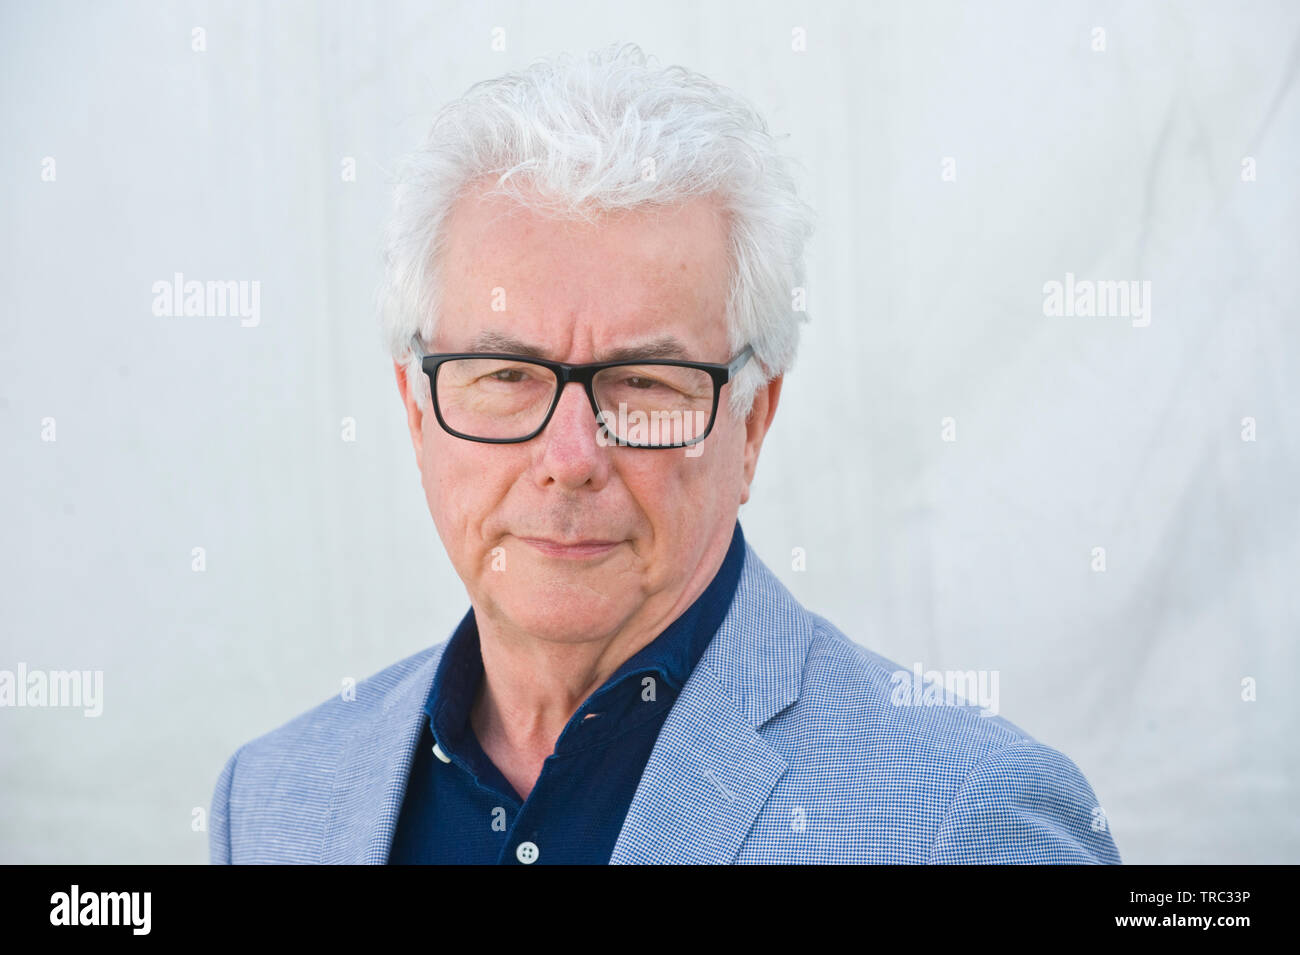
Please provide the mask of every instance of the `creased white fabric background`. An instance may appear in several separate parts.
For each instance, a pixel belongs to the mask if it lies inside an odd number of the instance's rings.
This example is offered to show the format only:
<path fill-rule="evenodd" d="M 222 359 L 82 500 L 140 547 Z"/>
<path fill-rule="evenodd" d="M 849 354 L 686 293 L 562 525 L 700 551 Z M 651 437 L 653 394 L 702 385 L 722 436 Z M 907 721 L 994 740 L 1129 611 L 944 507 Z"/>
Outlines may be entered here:
<path fill-rule="evenodd" d="M 804 604 L 905 668 L 998 670 L 1001 714 L 1073 758 L 1096 788 L 1125 862 L 1297 862 L 1298 576 L 1300 204 L 1300 9 L 1290 3 L 672 3 L 632 6 L 591 3 L 0 3 L 0 317 L 0 573 L 0 669 L 102 669 L 104 712 L 0 708 L 0 862 L 205 862 L 208 834 L 198 827 L 222 763 L 238 747 L 371 673 L 446 636 L 469 605 L 428 517 L 393 375 L 371 311 L 392 163 L 417 143 L 436 108 L 471 84 L 549 54 L 628 40 L 745 92 L 786 140 L 820 224 L 809 250 L 808 325 L 741 521 L 749 540 Z M 261 319 L 154 317 L 151 285 L 178 272 L 190 279 L 260 281 Z M 1151 320 L 1044 316 L 1043 284 L 1077 278 L 1151 281 Z M 356 182 L 340 181 L 344 157 L 356 157 Z M 206 572 L 191 571 L 192 548 L 206 548 Z M 793 28 L 807 30 L 807 52 L 791 51 Z M 1257 441 L 1241 440 L 1242 418 L 1256 419 Z M 192 28 L 205 28 L 207 51 L 191 50 Z M 1257 181 L 1241 181 L 1245 156 L 1256 159 Z M 57 180 L 41 181 L 44 157 L 56 159 Z M 1257 700 L 1242 701 L 1242 679 L 1257 680 Z M 1090 569 L 1096 546 L 1106 548 L 1106 572 Z M 341 440 L 342 419 L 356 419 L 356 441 Z M 943 157 L 956 160 L 956 181 L 940 178 Z"/>

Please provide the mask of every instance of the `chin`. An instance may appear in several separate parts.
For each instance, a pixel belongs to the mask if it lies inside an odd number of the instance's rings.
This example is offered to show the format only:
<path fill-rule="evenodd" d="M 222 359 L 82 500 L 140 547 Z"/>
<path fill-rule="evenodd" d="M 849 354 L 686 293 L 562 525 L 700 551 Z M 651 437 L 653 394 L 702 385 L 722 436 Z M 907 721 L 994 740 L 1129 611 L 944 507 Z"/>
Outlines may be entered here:
<path fill-rule="evenodd" d="M 589 586 L 573 583 L 567 585 L 555 583 L 525 589 L 497 599 L 497 606 L 506 613 L 512 623 L 535 637 L 558 642 L 574 643 L 607 635 L 620 617 L 620 610 L 613 601 L 603 598 Z"/>

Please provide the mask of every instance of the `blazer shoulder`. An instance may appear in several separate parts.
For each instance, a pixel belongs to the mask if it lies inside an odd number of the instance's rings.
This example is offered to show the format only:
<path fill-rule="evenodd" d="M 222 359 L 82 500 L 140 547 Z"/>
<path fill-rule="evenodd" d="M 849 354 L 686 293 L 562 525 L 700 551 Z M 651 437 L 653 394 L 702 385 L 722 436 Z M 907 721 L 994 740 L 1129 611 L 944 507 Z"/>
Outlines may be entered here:
<path fill-rule="evenodd" d="M 272 786 L 284 787 L 291 784 L 294 772 L 302 776 L 315 774 L 343 751 L 351 736 L 350 730 L 383 709 L 388 702 L 411 687 L 412 681 L 430 677 L 449 638 L 380 670 L 355 685 L 351 692 L 337 694 L 269 731 L 242 744 L 227 760 L 218 778 L 214 792 L 212 816 L 225 818 L 225 811 L 216 804 L 230 802 L 232 795 Z"/>
<path fill-rule="evenodd" d="M 404 689 L 428 667 L 434 667 L 448 641 L 444 640 L 390 665 L 359 682 L 348 691 L 338 693 L 271 730 L 245 743 L 238 751 L 241 760 L 266 752 L 272 752 L 289 747 L 297 748 L 306 743 L 338 738 L 341 731 L 371 715 Z"/>
<path fill-rule="evenodd" d="M 815 716 L 854 717 L 880 741 L 903 742 L 937 753 L 964 754 L 976 758 L 1007 745 L 1036 741 L 1026 730 L 996 713 L 997 701 L 981 691 L 997 690 L 989 675 L 974 671 L 952 674 L 943 686 L 917 680 L 915 668 L 907 668 L 854 641 L 826 618 L 809 611 L 814 627 L 805 664 L 798 703 Z"/>
<path fill-rule="evenodd" d="M 811 806 L 834 806 L 830 818 L 864 818 L 869 828 L 892 832 L 892 842 L 870 858 L 876 861 L 943 862 L 1119 862 L 1119 857 L 1094 791 L 1070 758 L 1034 738 L 1022 728 L 997 714 L 996 684 L 979 673 L 942 674 L 943 682 L 905 667 L 853 641 L 826 618 L 806 610 L 812 625 L 797 701 L 762 728 L 763 739 L 789 763 L 787 785 Z"/>
<path fill-rule="evenodd" d="M 399 696 L 408 699 L 417 689 L 416 682 L 430 679 L 447 641 L 443 641 L 374 673 L 346 692 L 332 697 L 241 746 L 227 760 L 214 787 L 209 817 L 209 856 L 212 863 L 277 862 L 317 862 L 335 777 L 358 727 L 384 713 Z"/>

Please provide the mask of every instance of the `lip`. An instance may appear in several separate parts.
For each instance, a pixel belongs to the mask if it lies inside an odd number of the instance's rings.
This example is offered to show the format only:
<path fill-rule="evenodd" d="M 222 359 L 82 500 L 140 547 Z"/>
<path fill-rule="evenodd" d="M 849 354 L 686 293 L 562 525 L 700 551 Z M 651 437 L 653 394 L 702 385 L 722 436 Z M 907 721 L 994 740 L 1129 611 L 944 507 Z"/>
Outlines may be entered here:
<path fill-rule="evenodd" d="M 605 555 L 619 545 L 621 541 L 593 540 L 586 540 L 570 543 L 565 543 L 547 539 L 522 537 L 523 541 L 547 556 L 566 559 L 578 560 L 589 559 Z"/>

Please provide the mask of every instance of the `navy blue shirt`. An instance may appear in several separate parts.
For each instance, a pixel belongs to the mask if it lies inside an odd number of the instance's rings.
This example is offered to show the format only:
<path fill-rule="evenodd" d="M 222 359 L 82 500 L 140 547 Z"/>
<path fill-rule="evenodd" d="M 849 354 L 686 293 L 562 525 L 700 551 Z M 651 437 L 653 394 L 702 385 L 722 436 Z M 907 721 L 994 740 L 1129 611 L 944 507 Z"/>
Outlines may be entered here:
<path fill-rule="evenodd" d="M 522 799 L 480 747 L 468 718 L 484 674 L 473 608 L 462 619 L 444 651 L 425 707 L 426 721 L 412 767 L 388 862 L 394 864 L 607 864 L 659 730 L 681 690 L 727 613 L 738 584 L 746 544 L 737 520 L 728 552 L 713 580 L 692 605 L 649 644 L 629 659 L 571 716 L 526 800 Z"/>

